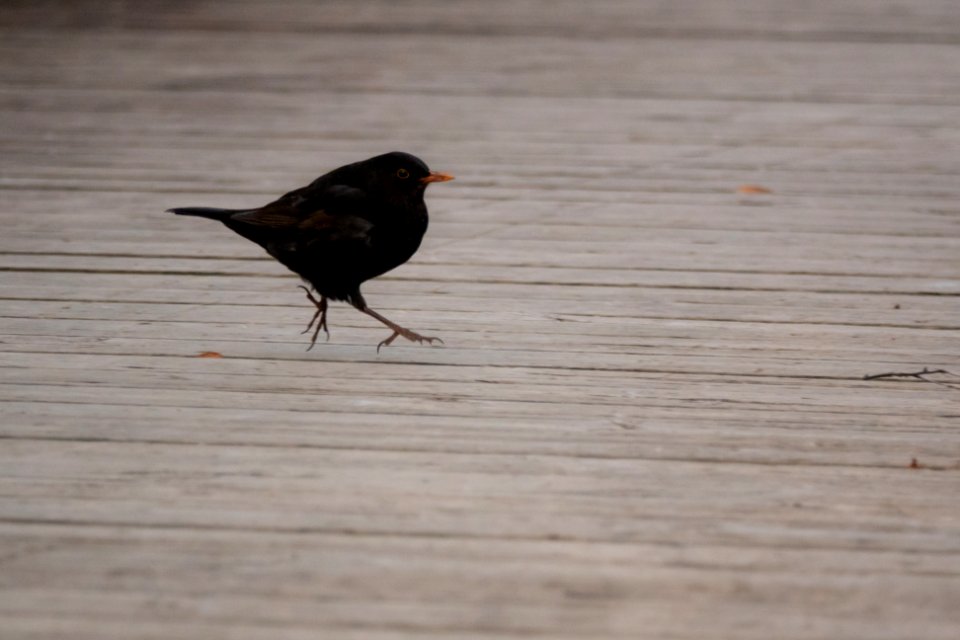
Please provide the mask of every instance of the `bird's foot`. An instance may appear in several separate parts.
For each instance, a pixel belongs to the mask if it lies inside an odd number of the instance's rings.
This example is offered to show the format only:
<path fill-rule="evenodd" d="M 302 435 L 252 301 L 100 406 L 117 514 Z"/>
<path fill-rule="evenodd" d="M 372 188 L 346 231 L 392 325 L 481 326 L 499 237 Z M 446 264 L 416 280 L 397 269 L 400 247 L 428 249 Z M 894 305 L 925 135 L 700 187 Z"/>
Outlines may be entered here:
<path fill-rule="evenodd" d="M 314 316 L 314 318 L 303 333 L 308 332 L 319 315 L 319 321 L 316 322 L 316 326 L 309 345 L 306 350 L 308 351 L 312 349 L 316 342 L 319 334 L 322 329 L 325 333 L 327 342 L 330 338 L 330 334 L 327 327 L 326 314 L 326 309 L 322 310 L 318 309 Z"/>
<path fill-rule="evenodd" d="M 329 341 L 330 334 L 327 325 L 326 315 L 327 313 L 327 299 L 322 295 L 319 300 L 314 297 L 309 289 L 301 285 L 297 285 L 305 291 L 309 300 L 314 303 L 317 309 L 310 322 L 302 334 L 308 333 L 316 323 L 316 327 L 311 339 L 310 345 L 307 347 L 307 351 L 311 350 L 316 342 L 320 331 L 323 330 L 326 335 L 326 339 Z"/>
<path fill-rule="evenodd" d="M 429 344 L 435 342 L 444 343 L 440 338 L 434 337 L 424 336 L 398 325 L 372 309 L 366 306 L 363 302 L 362 297 L 359 297 L 359 301 L 354 300 L 354 306 L 362 312 L 378 320 L 394 332 L 388 338 L 380 342 L 377 347 L 378 354 L 381 347 L 390 345 L 397 337 L 401 336 L 408 340 L 422 344 L 425 342 Z"/>
<path fill-rule="evenodd" d="M 393 327 L 394 331 L 391 336 L 379 343 L 377 347 L 378 354 L 381 347 L 388 346 L 398 337 L 401 336 L 408 340 L 421 344 L 425 343 L 432 344 L 436 342 L 443 344 L 443 340 L 437 337 L 424 336 L 402 327 L 397 326 Z"/>

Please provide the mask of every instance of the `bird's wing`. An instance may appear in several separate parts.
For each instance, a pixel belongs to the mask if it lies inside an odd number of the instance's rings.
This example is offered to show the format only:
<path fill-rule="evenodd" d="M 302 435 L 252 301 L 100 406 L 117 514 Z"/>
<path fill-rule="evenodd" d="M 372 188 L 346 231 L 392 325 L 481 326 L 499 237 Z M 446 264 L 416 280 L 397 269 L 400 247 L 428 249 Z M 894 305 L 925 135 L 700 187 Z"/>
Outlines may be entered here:
<path fill-rule="evenodd" d="M 238 212 L 223 221 L 226 225 L 239 234 L 261 245 L 269 254 L 292 270 L 305 276 L 318 270 L 341 268 L 355 269 L 354 264 L 365 261 L 370 251 L 370 231 L 373 226 L 366 213 L 374 208 L 363 191 L 349 186 L 333 185 L 319 189 L 311 185 L 287 194 L 260 209 Z"/>
<path fill-rule="evenodd" d="M 364 191 L 344 185 L 331 185 L 320 188 L 311 185 L 292 191 L 259 209 L 242 211 L 230 216 L 231 226 L 260 228 L 266 234 L 308 230 L 318 231 L 324 228 L 336 225 L 339 219 L 355 216 L 363 217 L 363 212 L 368 206 L 368 198 Z"/>
<path fill-rule="evenodd" d="M 292 230 L 286 233 L 274 234 L 267 242 L 261 243 L 269 254 L 295 272 L 313 282 L 316 274 L 335 272 L 355 273 L 368 261 L 372 251 L 370 232 L 373 226 L 371 222 L 359 216 L 344 214 L 336 215 L 320 210 L 306 217 Z"/>

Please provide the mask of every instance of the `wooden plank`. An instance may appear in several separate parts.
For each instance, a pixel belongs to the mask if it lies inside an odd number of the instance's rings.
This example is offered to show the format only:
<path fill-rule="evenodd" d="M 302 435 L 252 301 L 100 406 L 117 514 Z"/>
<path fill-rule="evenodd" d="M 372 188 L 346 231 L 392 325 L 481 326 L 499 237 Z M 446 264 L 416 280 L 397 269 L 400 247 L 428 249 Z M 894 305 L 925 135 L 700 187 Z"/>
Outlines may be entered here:
<path fill-rule="evenodd" d="M 957 48 L 919 42 L 910 46 L 911 56 L 902 56 L 900 48 L 884 43 L 815 43 L 776 41 L 763 43 L 765 65 L 756 73 L 755 43 L 749 40 L 699 39 L 697 56 L 676 56 L 675 49 L 689 42 L 685 39 L 641 39 L 575 40 L 553 37 L 459 35 L 452 37 L 417 35 L 422 44 L 410 48 L 411 34 L 377 33 L 377 56 L 365 53 L 355 33 L 285 34 L 286 47 L 277 47 L 275 33 L 244 33 L 242 58 L 238 58 L 235 38 L 229 33 L 187 31 L 151 37 L 136 31 L 79 32 L 63 45 L 72 54 L 67 62 L 41 43 L 58 33 L 40 30 L 11 34 L 7 46 L 35 52 L 30 67 L 9 66 L 4 69 L 7 80 L 17 86 L 47 86 L 108 89 L 149 87 L 184 94 L 192 92 L 308 92 L 320 82 L 324 91 L 442 95 L 586 96 L 812 102 L 817 103 L 911 104 L 919 101 L 927 104 L 958 106 Z M 105 74 L 100 71 L 97 45 L 124 54 L 124 64 Z M 395 111 L 394 118 L 425 129 L 432 112 L 425 107 L 420 113 Z M 205 68 L 190 66 L 194 49 L 203 46 Z M 241 128 L 237 112 L 220 114 L 223 124 Z M 903 72 L 891 82 L 889 68 Z M 358 115 L 372 122 L 370 110 Z M 352 61 L 348 68 L 336 63 L 345 59 Z M 156 65 L 158 56 L 170 64 Z M 596 129 L 595 119 L 584 124 Z M 243 67 L 246 58 L 256 66 Z M 434 64 L 440 56 L 445 65 Z"/>
<path fill-rule="evenodd" d="M 954 524 L 953 474 L 933 471 L 918 474 L 905 465 L 898 471 L 862 466 L 853 474 L 843 467 L 781 465 L 775 472 L 794 487 L 793 501 L 785 502 L 780 487 L 757 485 L 757 465 L 578 457 L 445 454 L 449 464 L 437 464 L 435 453 L 344 449 L 235 447 L 188 447 L 155 443 L 83 442 L 8 440 L 3 448 L 4 469 L 18 479 L 20 500 L 4 507 L 10 521 L 71 521 L 149 527 L 382 532 L 402 536 L 640 541 L 701 543 L 707 538 L 721 544 L 761 545 L 766 526 L 774 529 L 782 544 L 803 546 L 807 531 L 839 529 L 846 533 L 807 543 L 816 547 L 849 548 L 861 531 L 875 542 L 866 546 L 907 550 L 920 538 L 930 537 L 932 548 L 956 554 L 958 540 L 940 529 Z M 31 482 L 38 462 L 51 455 L 58 460 L 63 481 Z M 680 519 L 672 514 L 675 496 L 683 496 L 688 516 Z M 741 515 L 736 523 L 722 524 L 722 514 L 735 507 Z M 887 507 L 869 498 L 878 491 L 888 497 Z M 655 481 L 660 488 L 655 493 L 639 489 Z M 850 509 L 865 502 L 872 508 L 850 514 Z M 607 514 L 622 508 L 620 516 L 610 519 Z M 297 504 L 312 506 L 296 514 Z"/>
<path fill-rule="evenodd" d="M 624 0 L 604 2 L 601 10 L 590 9 L 572 0 L 494 0 L 485 4 L 450 7 L 426 0 L 409 1 L 404 8 L 383 0 L 368 1 L 362 11 L 346 0 L 327 2 L 320 12 L 307 0 L 284 0 L 268 6 L 261 2 L 240 1 L 233 12 L 221 12 L 215 3 L 199 2 L 152 6 L 150 12 L 123 5 L 104 6 L 94 2 L 80 2 L 62 9 L 54 0 L 41 0 L 5 7 L 4 22 L 18 25 L 31 24 L 48 28 L 108 27 L 258 31 L 317 31 L 434 33 L 447 34 L 479 33 L 490 36 L 509 34 L 555 33 L 570 37 L 683 35 L 688 38 L 751 37 L 757 39 L 865 40 L 898 41 L 908 37 L 934 39 L 936 35 L 948 37 L 960 18 L 954 4 L 937 0 L 889 1 L 851 0 L 841 6 L 821 1 L 811 10 L 780 1 L 757 5 L 747 0 L 723 0 L 708 4 L 694 0 L 681 0 L 665 6 L 639 4 Z M 56 13 L 49 10 L 51 5 L 62 10 Z"/>

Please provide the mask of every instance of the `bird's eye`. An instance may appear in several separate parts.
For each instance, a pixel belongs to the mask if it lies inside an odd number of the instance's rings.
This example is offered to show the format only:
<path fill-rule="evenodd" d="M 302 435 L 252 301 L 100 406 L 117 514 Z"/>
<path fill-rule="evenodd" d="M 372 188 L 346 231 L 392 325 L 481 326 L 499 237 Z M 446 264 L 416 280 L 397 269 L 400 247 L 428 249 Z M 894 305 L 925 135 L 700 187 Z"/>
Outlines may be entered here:
<path fill-rule="evenodd" d="M 403 179 L 404 179 L 408 178 L 410 174 L 408 170 L 402 168 L 398 170 L 396 174 L 398 178 Z"/>

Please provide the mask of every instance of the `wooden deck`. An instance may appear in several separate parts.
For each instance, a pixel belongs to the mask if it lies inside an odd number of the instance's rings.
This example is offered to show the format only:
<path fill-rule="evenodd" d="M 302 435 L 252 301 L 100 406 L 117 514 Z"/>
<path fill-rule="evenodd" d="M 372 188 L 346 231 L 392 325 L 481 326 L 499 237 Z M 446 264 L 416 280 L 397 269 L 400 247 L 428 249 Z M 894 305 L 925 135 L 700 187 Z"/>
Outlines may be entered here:
<path fill-rule="evenodd" d="M 956 639 L 960 629 L 960 3 L 944 0 L 584 2 L 578 0 L 121 2 L 9 0 L 0 9 L 0 439 L 0 634 L 6 640 L 526 638 Z M 301 331 L 312 313 L 292 275 L 218 224 L 163 213 L 179 205 L 255 206 L 340 164 L 393 149 L 410 151 L 459 179 L 430 189 L 431 229 L 415 260 L 364 288 L 370 304 L 402 323 L 445 340 L 444 346 L 395 345 L 376 353 L 383 328 L 341 304 L 331 309 L 331 340 L 308 353 Z M 922 377 L 863 379 L 866 374 L 945 369 Z"/>

